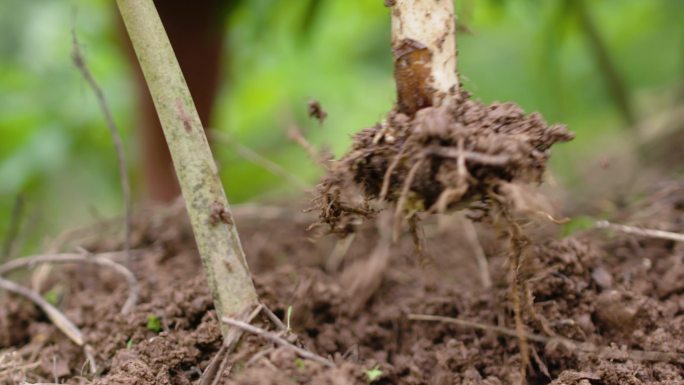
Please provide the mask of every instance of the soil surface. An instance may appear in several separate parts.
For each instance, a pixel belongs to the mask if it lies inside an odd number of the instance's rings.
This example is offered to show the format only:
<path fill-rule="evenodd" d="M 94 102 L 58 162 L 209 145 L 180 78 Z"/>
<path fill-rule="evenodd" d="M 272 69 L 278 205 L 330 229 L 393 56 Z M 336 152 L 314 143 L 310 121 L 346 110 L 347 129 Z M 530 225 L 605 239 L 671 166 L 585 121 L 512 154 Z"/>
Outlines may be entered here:
<path fill-rule="evenodd" d="M 330 236 L 314 238 L 305 228 L 317 219 L 300 213 L 297 209 L 252 206 L 236 209 L 235 215 L 261 300 L 291 329 L 279 333 L 285 339 L 334 362 L 334 367 L 303 358 L 256 335 L 246 334 L 230 359 L 230 368 L 218 379 L 221 384 L 446 384 L 492 385 L 521 383 L 521 357 L 509 295 L 507 245 L 488 226 L 470 224 L 459 216 L 437 216 L 424 222 L 425 258 L 416 257 L 414 241 L 406 235 L 396 244 L 389 243 L 384 216 L 359 228 L 350 242 Z M 221 346 L 220 328 L 203 278 L 186 219 L 177 210 L 138 217 L 133 236 L 137 256 L 132 266 L 141 284 L 141 299 L 130 315 L 119 314 L 127 295 L 126 283 L 112 271 L 92 266 L 66 266 L 55 268 L 43 283 L 43 292 L 82 330 L 93 353 L 97 374 L 92 376 L 83 350 L 64 337 L 33 304 L 3 293 L 0 302 L 0 383 L 47 382 L 110 384 L 196 384 Z M 684 243 L 594 229 L 560 238 L 561 226 L 538 220 L 524 227 L 533 242 L 524 252 L 522 275 L 529 284 L 533 306 L 523 312 L 531 359 L 525 380 L 530 384 L 579 385 L 684 384 Z M 661 186 L 609 219 L 616 222 L 684 233 L 684 185 L 672 183 Z M 119 250 L 118 238 L 95 226 L 71 240 L 70 245 L 78 244 L 93 252 Z M 449 317 L 464 321 L 460 324 L 416 319 L 416 314 Z M 262 315 L 251 323 L 276 333 L 278 328 Z M 481 252 L 487 256 L 489 267 L 483 271 L 476 257 Z"/>

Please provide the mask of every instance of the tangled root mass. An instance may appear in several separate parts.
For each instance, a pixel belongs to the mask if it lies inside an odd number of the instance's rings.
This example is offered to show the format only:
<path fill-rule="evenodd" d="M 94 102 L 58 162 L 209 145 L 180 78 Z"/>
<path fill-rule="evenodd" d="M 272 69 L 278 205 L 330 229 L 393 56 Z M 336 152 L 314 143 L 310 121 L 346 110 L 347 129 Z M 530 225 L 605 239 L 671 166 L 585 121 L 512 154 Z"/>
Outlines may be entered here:
<path fill-rule="evenodd" d="M 550 149 L 554 144 L 571 140 L 575 136 L 562 125 L 548 125 L 538 113 L 526 115 L 515 103 L 494 103 L 488 106 L 471 99 L 466 91 L 460 91 L 447 97 L 441 106 L 423 108 L 411 117 L 393 110 L 384 121 L 356 134 L 350 151 L 334 163 L 320 184 L 315 202 L 322 222 L 329 225 L 333 232 L 345 234 L 353 231 L 361 218 L 372 217 L 380 208 L 377 203 L 387 202 L 396 205 L 397 214 L 410 216 L 420 211 L 443 212 L 485 202 L 498 193 L 503 183 L 540 183 L 550 154 Z"/>

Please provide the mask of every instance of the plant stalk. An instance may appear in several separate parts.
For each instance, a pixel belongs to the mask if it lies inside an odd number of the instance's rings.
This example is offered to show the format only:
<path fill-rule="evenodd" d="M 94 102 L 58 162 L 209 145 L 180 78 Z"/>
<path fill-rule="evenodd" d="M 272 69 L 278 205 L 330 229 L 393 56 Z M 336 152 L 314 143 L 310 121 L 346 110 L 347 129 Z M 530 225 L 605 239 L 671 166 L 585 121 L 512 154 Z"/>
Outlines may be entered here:
<path fill-rule="evenodd" d="M 385 2 L 391 7 L 392 43 L 399 111 L 412 116 L 421 108 L 440 105 L 445 96 L 458 89 L 459 83 L 456 70 L 455 20 L 453 0 L 392 0 Z"/>
<path fill-rule="evenodd" d="M 258 304 L 257 296 L 229 205 L 202 125 L 179 65 L 152 0 L 117 0 L 118 6 L 148 86 L 167 141 L 190 219 L 205 273 L 219 319 L 224 316 L 235 317 Z M 224 339 L 227 335 L 229 326 L 222 325 Z"/>

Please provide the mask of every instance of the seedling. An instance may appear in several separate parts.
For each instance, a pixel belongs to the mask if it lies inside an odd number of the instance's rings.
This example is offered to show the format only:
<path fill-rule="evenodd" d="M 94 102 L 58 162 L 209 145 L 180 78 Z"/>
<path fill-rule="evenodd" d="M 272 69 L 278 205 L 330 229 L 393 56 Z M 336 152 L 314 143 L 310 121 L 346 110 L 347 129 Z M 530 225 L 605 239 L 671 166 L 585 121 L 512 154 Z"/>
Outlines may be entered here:
<path fill-rule="evenodd" d="M 369 383 L 372 383 L 382 377 L 384 373 L 382 371 L 377 364 L 373 368 L 365 371 L 366 376 Z"/>
<path fill-rule="evenodd" d="M 147 319 L 146 328 L 151 331 L 158 333 L 162 330 L 162 327 L 160 319 L 155 315 L 148 315 Z"/>
<path fill-rule="evenodd" d="M 52 289 L 44 294 L 43 296 L 45 300 L 49 303 L 54 306 L 57 306 L 59 302 L 59 295 L 56 289 Z"/>
<path fill-rule="evenodd" d="M 294 363 L 298 370 L 300 370 L 300 371 L 305 369 L 305 362 L 303 359 L 299 358 L 295 358 Z"/>

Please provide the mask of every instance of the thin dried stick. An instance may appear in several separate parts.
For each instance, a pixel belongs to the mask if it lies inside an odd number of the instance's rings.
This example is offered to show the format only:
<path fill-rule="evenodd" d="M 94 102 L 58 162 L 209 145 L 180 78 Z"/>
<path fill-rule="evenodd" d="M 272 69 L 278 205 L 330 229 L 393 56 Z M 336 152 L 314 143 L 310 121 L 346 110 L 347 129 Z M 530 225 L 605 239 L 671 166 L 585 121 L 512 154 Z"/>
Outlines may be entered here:
<path fill-rule="evenodd" d="M 268 307 L 264 306 L 262 310 L 271 321 L 272 322 L 282 331 L 287 331 L 290 329 L 272 312 Z"/>
<path fill-rule="evenodd" d="M 6 279 L 0 277 L 0 288 L 19 295 L 33 302 L 43 310 L 48 317 L 55 325 L 59 329 L 70 339 L 79 346 L 84 346 L 84 338 L 82 332 L 59 310 L 44 299 L 37 293 L 31 290 Z"/>
<path fill-rule="evenodd" d="M 126 159 L 121 137 L 105 96 L 101 88 L 96 81 L 85 62 L 81 52 L 75 29 L 75 21 L 71 28 L 72 40 L 72 61 L 94 93 L 99 104 L 110 132 L 117 156 L 120 180 L 122 190 L 125 209 L 124 236 L 124 247 L 127 257 L 127 264 L 129 267 L 131 263 L 130 248 L 130 244 L 132 221 L 132 206 L 130 194 L 130 186 Z"/>
<path fill-rule="evenodd" d="M 25 381 L 20 384 L 22 385 L 62 385 L 62 384 L 54 382 L 48 382 L 34 383 L 30 383 Z"/>
<path fill-rule="evenodd" d="M 139 289 L 138 282 L 133 273 L 124 266 L 107 258 L 104 254 L 88 256 L 80 254 L 55 254 L 53 255 L 40 255 L 21 258 L 10 261 L 0 266 L 0 276 L 5 275 L 12 271 L 20 268 L 29 267 L 39 264 L 46 263 L 58 264 L 69 263 L 89 263 L 114 269 L 125 278 L 129 287 L 129 295 L 121 310 L 121 314 L 126 314 L 134 307 L 137 302 L 139 294 Z"/>
<path fill-rule="evenodd" d="M 643 228 L 612 223 L 608 221 L 603 220 L 596 222 L 595 226 L 600 229 L 611 229 L 628 234 L 657 238 L 671 240 L 679 242 L 684 242 L 684 234 L 683 234 L 660 230 Z"/>
<path fill-rule="evenodd" d="M 238 155 L 251 162 L 261 167 L 276 176 L 283 178 L 304 192 L 309 187 L 306 183 L 283 167 L 267 158 L 250 148 L 240 143 L 224 133 L 215 130 L 211 132 L 211 137 L 229 145 L 236 151 Z"/>
<path fill-rule="evenodd" d="M 221 347 L 212 359 L 210 363 L 201 376 L 199 381 L 199 385 L 217 385 L 220 381 L 221 376 L 230 366 L 229 354 L 233 351 L 242 335 L 243 331 L 238 328 L 231 328 L 223 342 Z M 255 308 L 245 319 L 250 322 L 265 308 L 263 304 L 257 304 Z"/>
<path fill-rule="evenodd" d="M 22 385 L 62 385 L 58 383 L 44 383 L 46 382 L 40 383 L 30 383 L 25 381 L 20 384 Z"/>
<path fill-rule="evenodd" d="M 288 138 L 304 149 L 312 160 L 326 170 L 328 169 L 327 161 L 326 157 L 321 154 L 305 137 L 299 128 L 293 123 L 292 123 L 290 128 L 287 131 Z"/>
<path fill-rule="evenodd" d="M 335 367 L 335 364 L 331 361 L 307 350 L 301 348 L 287 341 L 281 337 L 275 334 L 254 326 L 248 323 L 224 316 L 222 318 L 222 322 L 238 328 L 266 339 L 282 347 L 292 350 L 301 357 L 307 359 L 317 362 L 328 367 Z"/>
<path fill-rule="evenodd" d="M 610 359 L 630 359 L 639 361 L 658 362 L 684 363 L 684 353 L 641 350 L 620 350 L 613 348 L 602 346 L 598 346 L 591 343 L 577 341 L 562 337 L 548 337 L 537 334 L 525 332 L 525 336 L 527 340 L 539 343 L 546 344 L 553 342 L 559 343 L 572 350 L 595 354 L 600 357 Z M 519 337 L 518 331 L 508 328 L 449 317 L 433 315 L 417 314 L 408 314 L 408 320 L 449 323 L 468 328 L 494 332 L 503 335 L 515 338 Z"/>

